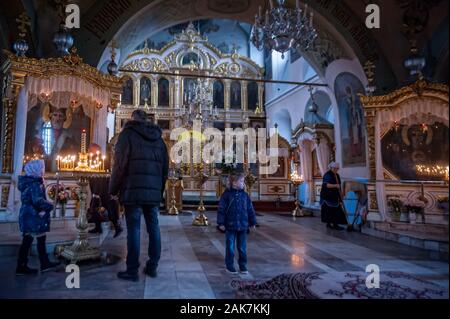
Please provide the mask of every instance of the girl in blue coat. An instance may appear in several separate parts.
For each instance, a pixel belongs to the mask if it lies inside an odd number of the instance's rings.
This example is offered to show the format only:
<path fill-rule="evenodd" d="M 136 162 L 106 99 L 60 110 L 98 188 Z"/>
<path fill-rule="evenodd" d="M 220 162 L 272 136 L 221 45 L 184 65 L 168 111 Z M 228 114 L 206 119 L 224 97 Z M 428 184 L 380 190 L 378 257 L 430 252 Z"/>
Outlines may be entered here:
<path fill-rule="evenodd" d="M 226 251 L 225 262 L 227 271 L 233 274 L 237 273 L 234 264 L 234 253 L 236 243 L 238 248 L 239 257 L 238 261 L 240 273 L 248 273 L 247 266 L 246 238 L 248 228 L 256 226 L 256 215 L 250 197 L 244 190 L 244 176 L 241 174 L 230 175 L 230 185 L 222 195 L 220 199 L 217 218 L 217 223 L 220 230 L 225 231 L 226 237 Z"/>
<path fill-rule="evenodd" d="M 37 237 L 37 247 L 40 263 L 40 271 L 44 272 L 56 267 L 59 263 L 50 262 L 46 250 L 46 237 L 45 233 L 50 230 L 50 213 L 53 209 L 53 205 L 45 199 L 45 190 L 43 180 L 45 169 L 43 160 L 32 160 L 25 165 L 25 175 L 19 176 L 18 183 L 18 188 L 21 193 L 21 206 L 19 216 L 19 224 L 23 237 L 22 243 L 20 248 L 16 271 L 16 275 L 36 274 L 37 270 L 28 267 L 28 258 L 30 250 L 34 237 Z"/>

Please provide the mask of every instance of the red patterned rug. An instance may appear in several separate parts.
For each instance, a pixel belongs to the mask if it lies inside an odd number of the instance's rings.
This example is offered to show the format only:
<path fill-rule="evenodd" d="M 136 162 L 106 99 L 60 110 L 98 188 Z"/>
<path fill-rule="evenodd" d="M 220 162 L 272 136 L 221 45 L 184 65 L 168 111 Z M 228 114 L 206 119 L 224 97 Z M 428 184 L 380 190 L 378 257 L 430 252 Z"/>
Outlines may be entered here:
<path fill-rule="evenodd" d="M 239 299 L 448 299 L 448 289 L 420 279 L 408 274 L 400 272 L 384 272 L 380 274 L 380 287 L 368 289 L 366 285 L 366 277 L 368 274 L 362 272 L 324 273 L 315 272 L 311 273 L 282 274 L 267 281 L 232 280 L 231 285 L 236 291 L 236 297 Z"/>

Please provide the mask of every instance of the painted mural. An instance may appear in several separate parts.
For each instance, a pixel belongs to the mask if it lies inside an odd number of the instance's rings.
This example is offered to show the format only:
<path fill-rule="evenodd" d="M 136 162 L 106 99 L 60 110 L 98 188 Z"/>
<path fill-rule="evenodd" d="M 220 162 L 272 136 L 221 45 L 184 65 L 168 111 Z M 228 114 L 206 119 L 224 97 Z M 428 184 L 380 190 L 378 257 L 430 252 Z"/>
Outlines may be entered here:
<path fill-rule="evenodd" d="M 334 89 L 338 106 L 339 114 L 342 151 L 342 166 L 366 166 L 366 133 L 363 110 L 358 94 L 365 94 L 364 87 L 357 77 L 349 73 L 342 73 L 336 77 Z"/>

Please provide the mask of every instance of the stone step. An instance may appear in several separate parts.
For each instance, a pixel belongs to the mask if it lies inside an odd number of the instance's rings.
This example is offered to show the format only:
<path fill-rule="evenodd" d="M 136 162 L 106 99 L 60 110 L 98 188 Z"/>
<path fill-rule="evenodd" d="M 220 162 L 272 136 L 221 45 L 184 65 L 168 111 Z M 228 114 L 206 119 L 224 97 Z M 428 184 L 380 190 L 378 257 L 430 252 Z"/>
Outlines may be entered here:
<path fill-rule="evenodd" d="M 416 233 L 409 231 L 379 229 L 377 226 L 371 225 L 371 227 L 363 227 L 361 232 L 367 235 L 376 237 L 391 241 L 397 242 L 406 245 L 415 247 L 429 251 L 430 259 L 449 261 L 449 248 L 448 237 L 438 236 L 428 235 L 420 233 Z"/>

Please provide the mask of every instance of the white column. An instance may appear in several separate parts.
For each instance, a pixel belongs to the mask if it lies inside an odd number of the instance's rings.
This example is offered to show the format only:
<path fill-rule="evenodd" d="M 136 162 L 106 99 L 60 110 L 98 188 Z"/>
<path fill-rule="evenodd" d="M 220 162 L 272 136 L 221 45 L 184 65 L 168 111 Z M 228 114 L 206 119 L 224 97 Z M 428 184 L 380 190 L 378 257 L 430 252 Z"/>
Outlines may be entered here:
<path fill-rule="evenodd" d="M 93 132 L 93 143 L 98 144 L 101 148 L 103 153 L 106 153 L 107 134 L 106 130 L 108 113 L 106 107 L 102 107 L 101 109 L 97 109 L 95 113 L 94 127 Z"/>
<path fill-rule="evenodd" d="M 7 220 L 15 221 L 18 220 L 18 216 L 20 205 L 20 193 L 17 188 L 18 176 L 21 175 L 23 167 L 23 162 L 25 143 L 26 128 L 28 107 L 28 90 L 25 84 L 19 93 L 17 101 L 17 106 L 15 122 L 14 149 L 13 172 L 11 179 L 7 208 Z"/>

